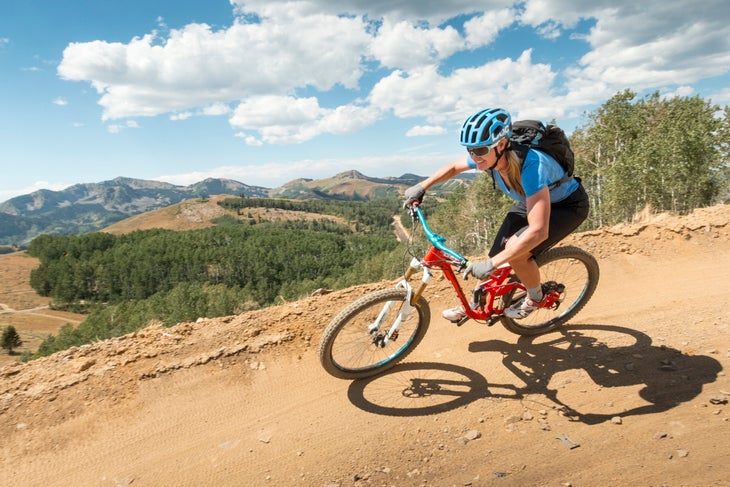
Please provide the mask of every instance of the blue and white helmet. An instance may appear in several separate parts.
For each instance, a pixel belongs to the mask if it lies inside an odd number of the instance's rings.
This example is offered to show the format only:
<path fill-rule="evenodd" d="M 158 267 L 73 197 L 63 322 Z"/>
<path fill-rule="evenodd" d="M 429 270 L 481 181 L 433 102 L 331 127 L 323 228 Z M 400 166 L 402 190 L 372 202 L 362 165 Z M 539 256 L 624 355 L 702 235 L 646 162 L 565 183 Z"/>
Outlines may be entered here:
<path fill-rule="evenodd" d="M 500 140 L 505 137 L 509 138 L 512 134 L 512 128 L 511 117 L 509 113 L 503 109 L 497 108 L 488 108 L 479 111 L 467 118 L 462 127 L 460 137 L 460 144 L 467 147 L 477 147 L 491 145 L 496 143 Z"/>

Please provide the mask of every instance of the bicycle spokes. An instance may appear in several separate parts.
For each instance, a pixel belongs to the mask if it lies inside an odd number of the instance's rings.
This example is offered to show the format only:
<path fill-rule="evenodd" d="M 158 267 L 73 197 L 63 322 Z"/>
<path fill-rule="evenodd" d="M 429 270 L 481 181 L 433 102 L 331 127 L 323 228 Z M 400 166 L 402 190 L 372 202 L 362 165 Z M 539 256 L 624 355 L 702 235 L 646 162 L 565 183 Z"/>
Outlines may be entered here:
<path fill-rule="evenodd" d="M 351 304 L 335 317 L 325 331 L 320 349 L 320 359 L 326 370 L 334 376 L 344 378 L 359 378 L 366 377 L 393 365 L 407 355 L 422 338 L 426 331 L 430 317 L 427 303 L 421 298 L 412 305 L 409 301 L 410 294 L 404 289 L 385 289 L 367 295 Z"/>
<path fill-rule="evenodd" d="M 599 276 L 598 264 L 593 256 L 579 248 L 567 246 L 568 247 L 556 247 L 538 256 L 537 261 L 543 281 L 543 292 L 545 297 L 537 309 L 524 318 L 514 319 L 505 316 L 501 317 L 503 325 L 512 332 L 524 335 L 532 335 L 546 332 L 560 325 L 573 317 L 585 304 L 596 289 Z M 504 300 L 506 307 L 512 305 L 524 295 L 524 291 L 507 294 Z"/>

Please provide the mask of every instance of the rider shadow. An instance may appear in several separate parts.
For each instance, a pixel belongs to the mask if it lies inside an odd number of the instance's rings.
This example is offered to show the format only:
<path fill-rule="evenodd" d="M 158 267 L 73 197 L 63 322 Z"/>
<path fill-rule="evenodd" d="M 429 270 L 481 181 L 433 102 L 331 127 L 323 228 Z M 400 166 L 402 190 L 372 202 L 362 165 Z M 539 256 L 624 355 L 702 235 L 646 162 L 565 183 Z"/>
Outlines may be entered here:
<path fill-rule="evenodd" d="M 618 416 L 622 417 L 663 412 L 691 400 L 700 394 L 704 385 L 715 381 L 722 367 L 718 361 L 703 355 L 688 355 L 670 347 L 653 345 L 651 337 L 639 331 L 608 325 L 572 325 L 551 334 L 534 337 L 520 337 L 516 343 L 494 340 L 470 343 L 469 352 L 496 352 L 502 354 L 502 364 L 525 385 L 503 384 L 489 384 L 485 378 L 473 370 L 445 364 L 402 364 L 377 377 L 352 383 L 348 394 L 352 403 L 364 410 L 379 414 L 414 416 L 436 413 L 460 407 L 483 397 L 519 399 L 535 394 L 544 396 L 571 419 L 588 424 L 597 424 Z M 606 390 L 623 387 L 640 387 L 638 394 L 645 404 L 617 413 L 578 410 L 558 397 L 559 389 L 550 388 L 551 379 L 561 372 L 583 369 L 595 384 Z M 633 339 L 629 345 L 610 345 L 589 333 L 621 334 Z M 508 389 L 508 394 L 491 391 L 496 389 Z M 419 401 L 429 403 L 424 406 L 418 405 Z"/>
<path fill-rule="evenodd" d="M 691 400 L 701 393 L 704 385 L 715 381 L 722 367 L 716 359 L 701 355 L 688 355 L 670 347 L 654 345 L 648 335 L 632 329 L 606 325 L 574 325 L 558 330 L 559 336 L 549 335 L 542 337 L 522 337 L 514 344 L 498 340 L 471 343 L 468 349 L 472 352 L 497 352 L 502 354 L 502 364 L 524 383 L 524 387 L 516 388 L 514 397 L 522 398 L 529 394 L 540 394 L 549 399 L 569 417 L 587 424 L 594 424 L 606 421 L 617 416 L 622 417 L 663 412 Z M 646 404 L 616 413 L 581 412 L 558 399 L 559 390 L 550 388 L 551 380 L 556 374 L 573 369 L 583 369 L 594 383 L 605 389 L 635 386 L 642 387 L 637 394 Z M 634 343 L 622 346 L 611 346 L 593 336 L 587 335 L 591 332 L 619 333 L 633 337 Z M 537 341 L 546 338 L 550 341 Z"/>

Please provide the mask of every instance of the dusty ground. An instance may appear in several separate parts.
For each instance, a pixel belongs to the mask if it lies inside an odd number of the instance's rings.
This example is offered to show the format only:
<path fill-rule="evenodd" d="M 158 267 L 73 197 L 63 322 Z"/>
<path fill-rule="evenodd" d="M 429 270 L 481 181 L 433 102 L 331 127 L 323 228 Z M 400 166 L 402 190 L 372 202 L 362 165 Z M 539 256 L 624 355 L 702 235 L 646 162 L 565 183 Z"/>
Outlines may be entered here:
<path fill-rule="evenodd" d="M 520 338 L 501 328 L 469 323 L 458 329 L 440 318 L 439 311 L 453 302 L 453 293 L 438 280 L 427 291 L 433 317 L 427 337 L 406 362 L 385 375 L 367 381 L 349 382 L 331 378 L 319 367 L 316 351 L 321 332 L 335 313 L 362 294 L 391 283 L 375 283 L 237 316 L 186 323 L 169 328 L 152 327 L 131 335 L 0 369 L 0 484 L 16 486 L 83 485 L 377 486 L 480 486 L 730 486 L 730 382 L 725 372 L 730 364 L 730 315 L 727 296 L 730 271 L 730 206 L 702 210 L 682 219 L 659 215 L 641 223 L 578 235 L 572 240 L 598 256 L 602 273 L 598 290 L 586 308 L 562 331 L 533 339 Z"/>

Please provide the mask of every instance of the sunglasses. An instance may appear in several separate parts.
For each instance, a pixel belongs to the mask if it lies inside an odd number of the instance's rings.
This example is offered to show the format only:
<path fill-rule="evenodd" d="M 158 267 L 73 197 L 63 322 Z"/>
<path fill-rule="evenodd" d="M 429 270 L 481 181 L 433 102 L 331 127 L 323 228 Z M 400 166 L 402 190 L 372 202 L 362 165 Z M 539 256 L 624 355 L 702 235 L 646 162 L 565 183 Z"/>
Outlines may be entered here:
<path fill-rule="evenodd" d="M 485 146 L 477 147 L 468 147 L 467 152 L 472 156 L 483 157 L 489 154 L 489 153 L 499 142 L 493 144 Z"/>

